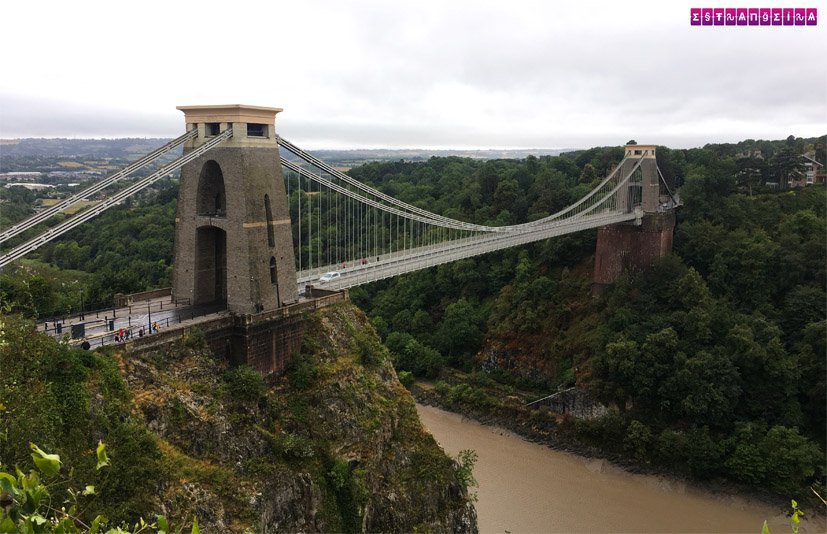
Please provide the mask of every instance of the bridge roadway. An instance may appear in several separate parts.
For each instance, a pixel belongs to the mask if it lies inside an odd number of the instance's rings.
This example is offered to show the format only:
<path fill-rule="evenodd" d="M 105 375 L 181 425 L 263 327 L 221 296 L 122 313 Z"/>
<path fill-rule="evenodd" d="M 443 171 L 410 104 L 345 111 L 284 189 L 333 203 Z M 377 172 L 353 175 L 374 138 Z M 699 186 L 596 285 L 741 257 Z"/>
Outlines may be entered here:
<path fill-rule="evenodd" d="M 85 312 L 82 316 L 78 314 L 57 318 L 46 319 L 39 323 L 38 330 L 59 340 L 67 338 L 70 345 L 78 346 L 86 340 L 92 348 L 117 343 L 116 339 L 120 331 L 128 332 L 131 337 L 137 338 L 142 329 L 145 336 L 153 335 L 150 329 L 153 324 L 157 324 L 159 330 L 189 326 L 208 321 L 227 312 L 223 305 L 196 306 L 176 304 L 169 295 L 138 302 L 130 306 Z M 71 339 L 72 325 L 84 324 L 85 332 L 83 338 Z M 57 323 L 60 323 L 60 332 L 58 332 Z M 110 330 L 110 320 L 113 326 Z"/>
<path fill-rule="evenodd" d="M 354 265 L 339 265 L 333 264 L 298 272 L 297 276 L 300 293 L 306 285 L 313 284 L 331 290 L 343 289 L 372 282 L 410 272 L 490 252 L 601 226 L 631 221 L 640 218 L 641 213 L 609 211 L 604 213 L 572 218 L 518 232 L 503 234 L 486 234 L 459 239 L 444 243 L 413 248 L 376 257 L 368 257 Z M 318 281 L 323 274 L 332 271 L 339 272 L 342 278 L 329 282 Z"/>
<path fill-rule="evenodd" d="M 225 303 L 193 306 L 177 304 L 168 296 L 139 301 L 130 306 L 93 311 L 57 318 L 52 318 L 40 321 L 37 329 L 59 341 L 64 340 L 73 347 L 80 347 L 84 342 L 88 342 L 91 349 L 120 343 L 119 336 L 128 332 L 130 339 L 152 336 L 156 333 L 173 329 L 185 328 L 208 322 L 228 314 Z M 72 325 L 84 325 L 84 336 L 72 339 Z M 158 332 L 152 332 L 152 326 L 157 324 Z M 308 301 L 302 294 L 298 302 Z M 59 332 L 57 327 L 59 322 L 61 326 Z"/>
<path fill-rule="evenodd" d="M 299 294 L 303 295 L 308 285 L 315 285 L 328 290 L 344 289 L 486 253 L 600 226 L 635 220 L 641 214 L 633 212 L 621 213 L 614 210 L 603 213 L 568 219 L 518 232 L 506 234 L 483 234 L 434 245 L 423 246 L 369 258 L 350 266 L 329 265 L 297 273 Z M 151 326 L 157 323 L 160 329 L 185 327 L 208 321 L 228 313 L 223 305 L 190 306 L 176 304 L 169 295 L 140 302 L 126 307 L 86 312 L 82 318 L 78 315 L 60 318 L 61 332 L 57 332 L 56 321 L 51 319 L 44 321 L 42 331 L 58 339 L 70 337 L 69 343 L 76 347 L 86 340 L 93 348 L 117 343 L 116 337 L 120 331 L 129 332 L 130 336 L 137 337 L 142 329 L 145 336 L 152 335 Z M 320 283 L 319 276 L 330 271 L 340 272 L 342 278 L 326 283 Z M 71 339 L 71 325 L 84 323 L 85 333 L 82 338 Z"/>

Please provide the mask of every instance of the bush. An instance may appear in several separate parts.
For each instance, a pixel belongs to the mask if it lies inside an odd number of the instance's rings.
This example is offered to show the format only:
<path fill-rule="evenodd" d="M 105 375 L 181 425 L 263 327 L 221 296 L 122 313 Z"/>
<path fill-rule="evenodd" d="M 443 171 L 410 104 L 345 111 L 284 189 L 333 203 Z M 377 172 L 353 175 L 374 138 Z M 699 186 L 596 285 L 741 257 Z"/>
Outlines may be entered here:
<path fill-rule="evenodd" d="M 407 389 L 411 389 L 414 383 L 414 379 L 412 374 L 407 371 L 398 371 L 398 378 L 401 384 Z"/>
<path fill-rule="evenodd" d="M 476 409 L 485 410 L 493 407 L 496 403 L 494 399 L 482 390 L 466 384 L 458 384 L 451 387 L 448 393 L 449 400 L 453 403 L 459 403 Z"/>
<path fill-rule="evenodd" d="M 709 477 L 715 475 L 720 468 L 722 453 L 722 448 L 710 435 L 707 427 L 695 427 L 687 434 L 687 462 L 691 473 L 696 476 L 703 477 Z"/>
<path fill-rule="evenodd" d="M 823 466 L 823 456 L 817 444 L 799 434 L 798 429 L 781 426 L 774 426 L 768 430 L 762 426 L 749 423 L 737 424 L 736 432 L 725 443 L 732 449 L 725 462 L 725 467 L 734 478 L 752 484 L 766 484 L 778 493 L 793 494 L 811 482 L 813 478 L 822 474 L 816 472 L 816 466 Z"/>
<path fill-rule="evenodd" d="M 187 330 L 182 340 L 183 347 L 194 350 L 205 348 L 207 345 L 206 337 L 202 329 L 197 327 L 192 327 Z"/>
<path fill-rule="evenodd" d="M 642 462 L 646 461 L 649 456 L 649 448 L 652 441 L 652 433 L 648 426 L 637 420 L 632 420 L 626 430 L 626 435 L 623 441 L 624 449 L 634 457 L 637 461 Z"/>
<path fill-rule="evenodd" d="M 393 332 L 388 338 L 387 345 L 391 353 L 395 368 L 399 371 L 408 371 L 417 376 L 429 378 L 437 378 L 444 365 L 444 360 L 441 354 L 434 349 L 421 343 L 408 334 Z"/>
<path fill-rule="evenodd" d="M 451 389 L 451 385 L 446 382 L 441 380 L 437 380 L 434 385 L 434 389 L 436 393 L 442 396 L 447 396 Z"/>
<path fill-rule="evenodd" d="M 456 459 L 456 475 L 457 481 L 466 493 L 472 487 L 477 487 L 478 483 L 473 474 L 473 469 L 478 459 L 478 455 L 474 450 L 466 449 L 460 451 Z M 476 500 L 476 496 L 472 497 Z"/>
<path fill-rule="evenodd" d="M 354 335 L 355 351 L 361 364 L 367 366 L 374 366 L 378 364 L 382 361 L 383 352 L 383 348 L 377 340 L 373 333 L 365 330 L 358 330 Z"/>
<path fill-rule="evenodd" d="M 684 432 L 669 429 L 665 429 L 659 435 L 655 444 L 658 461 L 671 469 L 681 471 L 685 471 L 687 454 L 687 438 Z"/>
<path fill-rule="evenodd" d="M 227 396 L 233 399 L 250 402 L 255 402 L 265 393 L 265 385 L 262 377 L 260 373 L 254 369 L 246 365 L 241 365 L 226 372 L 224 376 Z"/>
<path fill-rule="evenodd" d="M 291 384 L 296 390 L 303 391 L 309 389 L 315 382 L 319 374 L 318 363 L 317 359 L 303 351 L 293 357 L 288 365 L 287 374 Z"/>

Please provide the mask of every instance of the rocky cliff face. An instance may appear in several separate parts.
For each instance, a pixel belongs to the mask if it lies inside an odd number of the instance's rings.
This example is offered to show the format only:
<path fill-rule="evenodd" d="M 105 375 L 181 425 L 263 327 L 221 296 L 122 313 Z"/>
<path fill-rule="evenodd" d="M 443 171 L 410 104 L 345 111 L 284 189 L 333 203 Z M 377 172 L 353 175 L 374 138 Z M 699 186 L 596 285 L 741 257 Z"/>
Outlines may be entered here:
<path fill-rule="evenodd" d="M 196 335 L 161 353 L 142 355 L 114 354 L 132 397 L 132 416 L 150 430 L 162 455 L 163 477 L 155 503 L 159 511 L 183 521 L 195 514 L 204 532 L 326 532 L 341 531 L 398 532 L 427 531 L 476 532 L 476 515 L 465 488 L 457 480 L 456 465 L 421 427 L 410 395 L 398 382 L 385 350 L 360 311 L 350 305 L 340 305 L 309 317 L 303 346 L 285 375 L 265 383 L 254 371 L 245 368 L 231 369 L 211 356 Z"/>

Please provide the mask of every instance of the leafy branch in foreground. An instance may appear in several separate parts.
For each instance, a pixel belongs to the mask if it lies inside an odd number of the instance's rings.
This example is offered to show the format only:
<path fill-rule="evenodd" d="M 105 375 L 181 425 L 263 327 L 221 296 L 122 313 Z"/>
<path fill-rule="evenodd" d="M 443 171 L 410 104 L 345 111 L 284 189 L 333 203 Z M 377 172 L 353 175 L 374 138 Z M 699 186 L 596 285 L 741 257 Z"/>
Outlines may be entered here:
<path fill-rule="evenodd" d="M 64 477 L 60 476 L 62 462 L 59 455 L 47 453 L 35 444 L 30 442 L 31 455 L 35 468 L 26 473 L 15 465 L 14 474 L 0 465 L 0 533 L 38 534 L 42 533 L 79 534 L 136 534 L 153 530 L 160 534 L 171 532 L 166 516 L 158 515 L 155 522 L 148 523 L 142 518 L 131 527 L 125 523 L 102 530 L 114 522 L 99 514 L 87 525 L 81 518 L 82 513 L 81 504 L 88 505 L 97 493 L 94 485 L 85 485 L 83 491 L 69 487 L 66 491 L 69 496 L 63 503 L 54 503 L 49 489 L 74 483 L 71 473 Z M 97 460 L 96 471 L 110 466 L 105 444 L 100 441 L 95 450 Z M 197 520 L 194 516 L 191 534 L 198 534 Z"/>
<path fill-rule="evenodd" d="M 791 530 L 793 534 L 799 534 L 800 519 L 805 515 L 804 511 L 799 508 L 796 500 L 791 500 L 792 513 L 790 517 L 790 524 Z M 762 527 L 762 534 L 771 534 L 768 525 L 767 521 L 765 520 Z"/>

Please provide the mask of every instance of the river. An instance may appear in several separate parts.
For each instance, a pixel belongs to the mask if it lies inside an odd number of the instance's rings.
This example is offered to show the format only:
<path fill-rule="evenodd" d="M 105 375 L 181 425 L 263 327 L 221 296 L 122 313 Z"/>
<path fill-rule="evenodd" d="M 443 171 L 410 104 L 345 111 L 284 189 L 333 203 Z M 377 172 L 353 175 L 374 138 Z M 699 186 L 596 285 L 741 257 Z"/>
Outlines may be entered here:
<path fill-rule="evenodd" d="M 528 442 L 506 430 L 482 425 L 458 415 L 428 406 L 416 405 L 421 421 L 448 454 L 455 457 L 461 449 L 474 449 L 479 456 L 473 473 L 478 482 L 476 506 L 480 533 L 609 532 L 659 533 L 668 532 L 750 533 L 759 534 L 766 518 L 773 534 L 790 533 L 789 519 L 780 510 L 736 496 L 712 494 L 663 477 L 630 473 L 603 460 L 581 457 Z M 824 532 L 824 523 L 802 524 L 801 533 Z"/>

